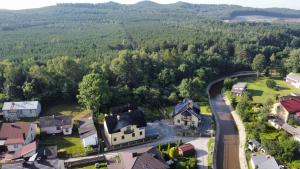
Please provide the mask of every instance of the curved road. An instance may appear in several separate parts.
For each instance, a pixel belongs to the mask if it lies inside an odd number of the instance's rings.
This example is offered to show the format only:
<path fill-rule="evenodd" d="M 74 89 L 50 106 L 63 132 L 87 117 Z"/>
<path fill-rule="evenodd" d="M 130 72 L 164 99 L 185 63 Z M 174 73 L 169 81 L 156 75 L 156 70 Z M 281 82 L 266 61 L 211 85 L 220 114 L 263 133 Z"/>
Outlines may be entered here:
<path fill-rule="evenodd" d="M 219 122 L 219 129 L 220 127 L 219 134 L 220 132 L 219 139 L 218 148 L 216 154 L 217 152 L 217 161 L 216 166 L 217 164 L 217 169 L 240 169 L 239 156 L 239 138 L 238 131 L 236 127 L 235 123 L 231 114 L 231 110 L 229 106 L 227 106 L 221 95 L 221 91 L 223 83 L 223 81 L 217 83 L 211 87 L 210 93 L 211 99 L 211 108 L 214 113 L 217 117 L 216 118 Z"/>
<path fill-rule="evenodd" d="M 239 135 L 237 127 L 233 118 L 231 114 L 231 108 L 225 102 L 221 94 L 221 92 L 223 85 L 223 81 L 226 77 L 223 77 L 209 84 L 207 88 L 207 92 L 209 97 L 210 106 L 215 117 L 217 123 L 216 138 L 215 143 L 214 158 L 213 167 L 217 169 L 239 169 L 241 168 L 239 156 Z M 247 71 L 243 72 L 239 72 L 227 77 L 237 77 L 242 76 L 257 75 L 257 73 L 253 71 Z M 241 160 L 243 164 L 246 161 Z"/>

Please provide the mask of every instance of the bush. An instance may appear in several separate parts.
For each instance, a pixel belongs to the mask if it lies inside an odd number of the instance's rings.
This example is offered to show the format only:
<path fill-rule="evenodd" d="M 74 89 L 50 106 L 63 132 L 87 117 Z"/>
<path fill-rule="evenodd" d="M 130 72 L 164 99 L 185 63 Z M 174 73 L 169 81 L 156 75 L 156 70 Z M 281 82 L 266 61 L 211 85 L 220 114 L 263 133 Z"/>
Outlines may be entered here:
<path fill-rule="evenodd" d="M 178 151 L 176 147 L 172 147 L 172 149 L 171 147 L 169 151 L 168 154 L 169 152 L 169 157 L 172 159 L 176 158 L 178 153 L 177 151 Z"/>
<path fill-rule="evenodd" d="M 224 78 L 224 82 L 223 85 L 225 89 L 226 90 L 230 90 L 235 83 L 237 83 L 238 79 L 236 78 L 231 79 L 233 78 L 226 78 L 225 80 Z"/>
<path fill-rule="evenodd" d="M 275 81 L 271 79 L 268 79 L 266 82 L 267 87 L 273 89 L 278 90 L 277 85 Z"/>

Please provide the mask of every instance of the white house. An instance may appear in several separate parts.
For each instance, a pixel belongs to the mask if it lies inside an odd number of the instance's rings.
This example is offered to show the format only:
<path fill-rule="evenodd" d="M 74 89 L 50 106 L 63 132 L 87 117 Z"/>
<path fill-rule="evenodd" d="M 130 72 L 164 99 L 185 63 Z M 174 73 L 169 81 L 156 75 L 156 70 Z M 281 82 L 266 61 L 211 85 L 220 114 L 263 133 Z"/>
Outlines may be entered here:
<path fill-rule="evenodd" d="M 182 102 L 176 105 L 172 115 L 174 123 L 174 125 L 179 126 L 186 128 L 198 127 L 199 126 L 201 122 L 201 118 L 200 113 L 199 106 L 191 100 L 187 99 L 184 99 Z"/>
<path fill-rule="evenodd" d="M 4 117 L 7 121 L 15 121 L 21 118 L 28 117 L 38 117 L 41 111 L 41 106 L 39 102 L 37 101 L 25 101 L 23 102 L 4 102 L 2 110 Z"/>
<path fill-rule="evenodd" d="M 257 169 L 280 169 L 280 168 L 273 156 L 261 154 L 252 154 L 251 157 L 251 164 L 252 168 Z"/>
<path fill-rule="evenodd" d="M 286 76 L 286 82 L 296 87 L 296 88 L 300 88 L 300 74 L 290 73 Z"/>
<path fill-rule="evenodd" d="M 68 135 L 72 134 L 73 123 L 72 122 L 72 118 L 73 117 L 69 116 L 60 115 L 62 116 L 57 116 L 51 115 L 53 116 L 48 116 L 40 117 L 40 126 L 41 132 L 48 134 L 56 134 L 63 133 L 64 135 Z"/>
<path fill-rule="evenodd" d="M 23 146 L 28 144 L 32 142 L 35 138 L 36 134 L 36 126 L 34 123 L 18 122 L 16 123 L 3 123 L 1 127 L 0 134 L 0 145 L 5 146 L 6 146 L 8 151 L 10 152 L 14 152 L 22 149 Z"/>
<path fill-rule="evenodd" d="M 240 82 L 236 83 L 236 84 L 232 86 L 232 88 L 231 92 L 233 95 L 240 96 L 246 91 L 247 87 L 247 83 L 243 82 Z"/>
<path fill-rule="evenodd" d="M 139 110 L 135 110 L 127 109 L 128 110 L 124 110 L 117 114 L 105 115 L 104 126 L 104 131 L 106 139 L 111 146 L 138 140 L 144 139 L 145 137 L 145 128 L 147 124 L 146 123 L 143 112 Z"/>
<path fill-rule="evenodd" d="M 97 131 L 94 125 L 94 123 L 92 119 L 84 119 L 86 120 L 81 120 L 80 123 L 81 123 L 78 129 L 80 138 L 81 138 L 82 143 L 84 147 L 93 146 L 97 145 L 98 143 L 98 138 Z"/>

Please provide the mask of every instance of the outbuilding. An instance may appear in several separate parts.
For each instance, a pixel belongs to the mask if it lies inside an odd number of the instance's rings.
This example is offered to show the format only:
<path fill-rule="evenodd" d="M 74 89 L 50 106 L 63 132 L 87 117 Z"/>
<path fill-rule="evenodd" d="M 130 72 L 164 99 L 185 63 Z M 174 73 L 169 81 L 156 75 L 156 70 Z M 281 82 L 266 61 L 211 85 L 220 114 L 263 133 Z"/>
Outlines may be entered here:
<path fill-rule="evenodd" d="M 194 156 L 195 154 L 195 149 L 193 145 L 189 143 L 185 144 L 184 144 L 178 147 L 178 154 L 181 156 Z"/>

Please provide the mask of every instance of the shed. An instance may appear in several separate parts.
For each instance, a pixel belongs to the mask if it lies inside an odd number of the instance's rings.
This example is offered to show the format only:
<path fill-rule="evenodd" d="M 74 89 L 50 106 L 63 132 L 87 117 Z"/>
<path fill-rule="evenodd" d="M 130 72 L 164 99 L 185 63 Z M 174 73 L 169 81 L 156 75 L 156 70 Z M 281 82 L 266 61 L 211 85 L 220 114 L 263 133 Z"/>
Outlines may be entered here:
<path fill-rule="evenodd" d="M 181 156 L 191 156 L 195 155 L 195 149 L 193 145 L 189 143 L 188 144 L 184 144 L 178 147 L 178 154 Z"/>

